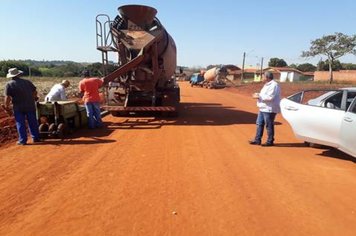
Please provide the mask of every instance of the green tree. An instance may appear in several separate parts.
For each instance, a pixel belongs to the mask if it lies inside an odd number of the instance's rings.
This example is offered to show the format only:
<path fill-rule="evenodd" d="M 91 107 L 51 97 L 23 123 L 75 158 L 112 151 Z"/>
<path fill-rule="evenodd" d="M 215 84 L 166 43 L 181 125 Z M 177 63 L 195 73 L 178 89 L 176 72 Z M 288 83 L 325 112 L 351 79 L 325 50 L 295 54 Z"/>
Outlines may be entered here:
<path fill-rule="evenodd" d="M 271 58 L 268 64 L 269 67 L 286 67 L 288 66 L 286 62 L 282 59 L 278 58 Z"/>
<path fill-rule="evenodd" d="M 30 76 L 42 76 L 41 72 L 38 67 L 28 67 L 30 68 L 29 75 Z"/>
<path fill-rule="evenodd" d="M 350 63 L 342 63 L 342 69 L 349 70 L 356 70 L 356 64 Z"/>
<path fill-rule="evenodd" d="M 297 69 L 303 72 L 312 72 L 316 71 L 317 67 L 309 63 L 303 63 L 305 64 L 301 64 L 296 67 L 296 69 Z"/>
<path fill-rule="evenodd" d="M 328 57 L 329 75 L 330 73 L 329 83 L 333 83 L 333 71 L 332 67 L 333 63 L 336 59 L 341 57 L 347 54 L 351 53 L 356 55 L 356 35 L 350 36 L 346 35 L 342 33 L 336 33 L 332 35 L 326 35 L 320 38 L 311 41 L 311 45 L 309 51 L 302 51 L 302 57 L 314 57 L 318 55 L 324 55 Z"/>
<path fill-rule="evenodd" d="M 319 61 L 318 65 L 317 66 L 318 70 L 321 71 L 329 71 L 329 61 L 327 60 L 325 61 Z M 336 71 L 344 69 L 343 68 L 343 67 L 340 61 L 339 60 L 335 60 L 332 64 L 332 71 Z"/>
<path fill-rule="evenodd" d="M 86 66 L 86 69 L 90 71 L 90 73 L 92 76 L 96 76 L 100 77 L 104 76 L 103 68 L 102 63 L 93 63 L 91 64 Z M 118 66 L 114 64 L 108 64 L 106 67 L 108 75 L 114 71 L 118 68 Z"/>
<path fill-rule="evenodd" d="M 102 63 L 97 63 L 99 62 L 95 63 L 94 63 L 86 66 L 86 69 L 89 70 L 92 76 L 102 76 L 103 72 L 101 72 L 102 70 Z"/>
<path fill-rule="evenodd" d="M 29 75 L 29 66 L 25 63 L 22 61 L 11 60 L 7 60 L 5 61 L 1 61 L 0 64 L 0 76 L 6 76 L 8 69 L 13 68 L 15 67 L 24 72 L 23 74 L 26 76 Z"/>

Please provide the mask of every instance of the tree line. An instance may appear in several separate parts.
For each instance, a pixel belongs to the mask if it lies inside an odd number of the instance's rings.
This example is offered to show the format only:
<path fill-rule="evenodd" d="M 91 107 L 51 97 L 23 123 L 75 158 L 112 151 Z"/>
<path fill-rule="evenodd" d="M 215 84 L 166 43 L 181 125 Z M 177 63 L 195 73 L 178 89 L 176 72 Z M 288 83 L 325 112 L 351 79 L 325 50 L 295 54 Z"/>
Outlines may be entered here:
<path fill-rule="evenodd" d="M 320 60 L 317 64 L 318 65 L 314 65 L 310 63 L 296 64 L 292 64 L 288 65 L 283 59 L 277 58 L 271 58 L 268 64 L 269 67 L 289 67 L 297 69 L 300 71 L 304 72 L 325 71 L 329 71 L 329 63 L 328 59 L 324 61 Z M 333 71 L 346 70 L 356 70 L 356 64 L 350 63 L 342 63 L 338 60 L 334 60 L 331 65 L 333 70 Z"/>
<path fill-rule="evenodd" d="M 52 77 L 77 77 L 81 76 L 81 72 L 85 69 L 90 71 L 92 76 L 103 76 L 102 72 L 102 63 L 80 63 L 69 61 L 46 61 L 24 60 L 6 60 L 4 61 L 0 61 L 0 77 L 5 77 L 7 73 L 9 68 L 15 67 L 23 71 L 25 76 Z M 296 64 L 292 64 L 288 65 L 284 59 L 278 58 L 271 58 L 268 63 L 268 67 L 289 67 L 297 69 L 303 72 L 325 71 L 329 71 L 329 64 L 328 60 L 323 61 L 321 60 L 316 66 L 310 63 Z M 332 64 L 332 71 L 345 70 L 356 70 L 356 64 L 350 63 L 342 63 L 338 60 L 334 60 Z M 110 64 L 108 68 L 109 73 L 117 69 L 117 66 Z M 222 66 L 220 65 L 209 65 L 206 69 L 212 68 L 216 66 Z M 192 69 L 188 68 L 184 67 L 187 69 Z"/>
<path fill-rule="evenodd" d="M 24 72 L 24 76 L 53 77 L 80 77 L 83 70 L 89 70 L 92 76 L 104 76 L 102 72 L 102 63 L 79 63 L 71 61 L 46 61 L 24 60 L 4 60 L 0 62 L 0 77 L 5 77 L 8 72 L 8 69 L 15 67 Z M 117 69 L 117 65 L 109 64 L 107 68 L 109 73 Z"/>
<path fill-rule="evenodd" d="M 288 65 L 288 63 L 283 59 L 275 57 L 276 58 L 271 58 L 268 63 L 268 67 L 289 67 L 294 68 L 300 71 L 305 72 L 325 71 L 329 71 L 329 62 L 330 61 L 326 60 L 325 61 L 321 60 L 316 65 L 310 64 L 312 63 L 292 64 Z M 334 60 L 332 63 L 332 67 L 333 71 L 346 70 L 356 70 L 356 64 L 350 63 L 342 63 L 338 60 Z M 210 69 L 210 68 L 222 66 L 222 65 L 218 64 L 220 65 L 208 65 L 206 69 Z"/>
<path fill-rule="evenodd" d="M 346 70 L 356 70 L 356 65 L 351 63 L 341 63 L 337 59 L 345 55 L 350 54 L 356 55 L 356 35 L 346 35 L 337 31 L 336 33 L 329 35 L 325 35 L 320 38 L 311 41 L 309 50 L 302 52 L 301 56 L 307 58 L 318 56 L 325 56 L 327 59 L 324 61 L 321 60 L 315 68 L 311 64 L 293 65 L 290 67 L 294 67 L 302 71 L 316 71 L 314 70 L 323 71 L 329 71 L 329 83 L 333 83 L 333 71 L 345 69 Z M 287 66 L 287 63 L 282 59 L 276 58 L 272 58 L 270 61 L 269 66 Z"/>

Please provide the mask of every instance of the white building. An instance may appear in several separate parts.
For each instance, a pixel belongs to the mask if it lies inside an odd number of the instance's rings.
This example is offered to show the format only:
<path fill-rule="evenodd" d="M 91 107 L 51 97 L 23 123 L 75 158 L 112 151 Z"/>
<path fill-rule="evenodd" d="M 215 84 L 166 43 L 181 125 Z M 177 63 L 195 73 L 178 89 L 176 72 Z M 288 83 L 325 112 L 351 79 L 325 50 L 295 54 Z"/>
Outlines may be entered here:
<path fill-rule="evenodd" d="M 303 75 L 303 72 L 300 71 L 296 69 L 287 67 L 269 67 L 263 70 L 266 71 L 270 71 L 274 74 L 274 78 L 280 81 L 281 82 L 293 82 L 300 81 L 300 79 Z"/>

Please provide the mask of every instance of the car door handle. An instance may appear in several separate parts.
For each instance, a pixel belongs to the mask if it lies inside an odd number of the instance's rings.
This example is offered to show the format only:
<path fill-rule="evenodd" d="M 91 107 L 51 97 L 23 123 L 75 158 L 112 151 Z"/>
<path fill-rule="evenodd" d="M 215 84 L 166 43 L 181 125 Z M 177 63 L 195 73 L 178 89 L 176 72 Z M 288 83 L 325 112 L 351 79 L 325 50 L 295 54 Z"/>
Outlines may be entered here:
<path fill-rule="evenodd" d="M 286 106 L 285 109 L 288 110 L 292 111 L 296 111 L 299 109 L 292 106 Z"/>
<path fill-rule="evenodd" d="M 344 117 L 344 121 L 349 122 L 353 122 L 353 119 L 349 117 Z"/>

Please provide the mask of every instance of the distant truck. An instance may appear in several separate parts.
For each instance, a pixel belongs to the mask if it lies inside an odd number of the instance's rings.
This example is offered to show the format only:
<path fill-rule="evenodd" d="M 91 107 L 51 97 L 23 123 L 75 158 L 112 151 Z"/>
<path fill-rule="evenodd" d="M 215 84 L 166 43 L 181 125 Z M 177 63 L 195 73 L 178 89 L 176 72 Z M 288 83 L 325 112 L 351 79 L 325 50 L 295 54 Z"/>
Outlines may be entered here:
<path fill-rule="evenodd" d="M 190 82 L 192 88 L 194 86 L 199 86 L 203 87 L 204 77 L 199 73 L 196 73 L 192 74 L 192 75 L 189 82 Z"/>
<path fill-rule="evenodd" d="M 227 69 L 223 66 L 221 67 L 214 67 L 206 71 L 203 76 L 204 76 L 204 80 L 202 83 L 202 87 L 209 88 L 209 89 L 214 88 L 222 88 L 226 87 L 226 85 L 225 81 L 227 73 Z"/>

